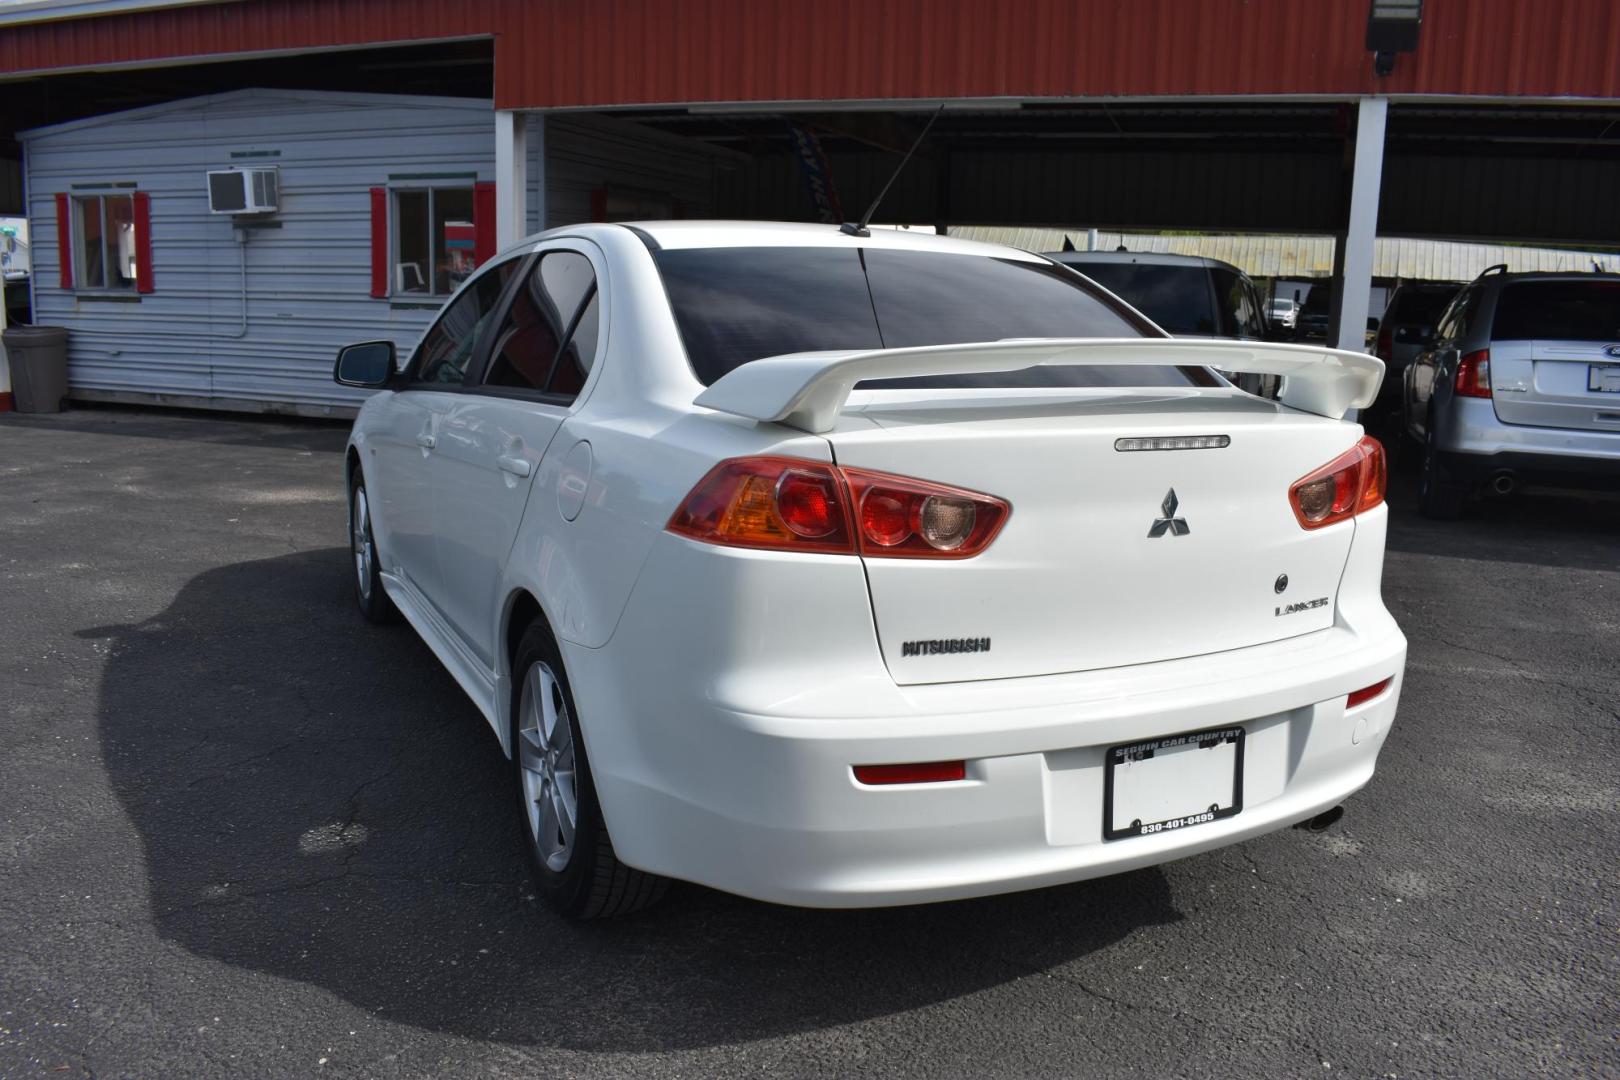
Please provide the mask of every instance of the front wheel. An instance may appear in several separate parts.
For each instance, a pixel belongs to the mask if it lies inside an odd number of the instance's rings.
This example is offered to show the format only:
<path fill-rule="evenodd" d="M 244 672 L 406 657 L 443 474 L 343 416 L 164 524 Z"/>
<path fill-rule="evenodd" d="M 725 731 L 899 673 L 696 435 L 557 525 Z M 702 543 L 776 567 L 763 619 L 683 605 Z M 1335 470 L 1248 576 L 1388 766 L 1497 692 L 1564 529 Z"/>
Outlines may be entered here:
<path fill-rule="evenodd" d="M 628 867 L 617 859 L 597 800 L 584 743 L 580 737 L 573 700 L 557 644 L 546 626 L 538 621 L 530 626 L 519 643 L 513 667 L 514 677 L 521 679 L 513 696 L 512 742 L 525 847 L 539 890 L 560 913 L 569 918 L 586 919 L 627 914 L 656 902 L 666 892 L 669 880 Z"/>
<path fill-rule="evenodd" d="M 370 505 L 363 475 L 357 466 L 350 479 L 349 511 L 349 530 L 356 602 L 364 618 L 376 625 L 397 621 L 397 612 L 384 590 L 380 575 L 380 561 L 371 522 Z"/>

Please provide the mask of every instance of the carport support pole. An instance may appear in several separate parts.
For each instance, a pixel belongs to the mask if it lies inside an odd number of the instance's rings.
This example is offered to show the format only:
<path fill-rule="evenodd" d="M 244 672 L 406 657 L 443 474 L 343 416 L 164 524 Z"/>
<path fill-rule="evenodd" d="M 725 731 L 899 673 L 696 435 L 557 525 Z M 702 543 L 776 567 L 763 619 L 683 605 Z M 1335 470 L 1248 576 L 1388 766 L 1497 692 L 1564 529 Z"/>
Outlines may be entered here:
<path fill-rule="evenodd" d="M 528 155 L 526 115 L 513 110 L 497 110 L 495 116 L 496 245 L 499 250 L 520 240 L 527 232 Z"/>
<path fill-rule="evenodd" d="M 1383 161 L 1388 102 L 1380 97 L 1360 100 L 1354 154 L 1347 231 L 1342 242 L 1342 275 L 1333 283 L 1339 291 L 1338 318 L 1332 337 L 1336 347 L 1357 352 L 1365 351 L 1365 332 L 1368 315 Z"/>

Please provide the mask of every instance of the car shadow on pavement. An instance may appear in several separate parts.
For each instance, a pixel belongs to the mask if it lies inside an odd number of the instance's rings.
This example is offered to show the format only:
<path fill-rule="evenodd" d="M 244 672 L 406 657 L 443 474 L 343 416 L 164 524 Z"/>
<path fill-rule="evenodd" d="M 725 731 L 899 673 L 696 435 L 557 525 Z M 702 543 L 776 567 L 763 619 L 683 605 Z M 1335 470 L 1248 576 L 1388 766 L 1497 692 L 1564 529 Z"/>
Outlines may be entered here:
<path fill-rule="evenodd" d="M 594 1050 L 648 1050 L 708 1046 L 818 1029 L 912 1009 L 1060 967 L 1149 926 L 1181 919 L 1158 868 L 1061 888 L 920 908 L 833 912 L 782 908 L 679 885 L 659 907 L 627 919 L 583 925 L 562 922 L 536 899 L 520 860 L 509 767 L 480 716 L 409 628 L 370 628 L 352 609 L 347 551 L 334 548 L 221 567 L 192 578 L 162 615 L 134 625 L 80 631 L 111 642 L 97 721 L 107 771 L 145 850 L 153 922 L 161 936 L 204 958 L 317 986 L 390 1020 L 478 1039 Z"/>

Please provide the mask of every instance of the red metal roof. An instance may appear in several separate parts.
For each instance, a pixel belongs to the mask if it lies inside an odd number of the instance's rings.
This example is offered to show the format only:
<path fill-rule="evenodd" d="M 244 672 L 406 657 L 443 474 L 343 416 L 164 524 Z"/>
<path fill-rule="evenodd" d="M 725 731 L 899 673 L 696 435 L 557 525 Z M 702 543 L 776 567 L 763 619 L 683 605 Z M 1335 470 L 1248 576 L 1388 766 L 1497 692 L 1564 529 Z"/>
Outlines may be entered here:
<path fill-rule="evenodd" d="M 459 37 L 495 37 L 495 103 L 500 108 L 784 100 L 1105 96 L 1438 94 L 1501 97 L 1620 98 L 1620 3 L 1605 0 L 1427 0 L 1419 52 L 1401 58 L 1392 77 L 1375 78 L 1363 41 L 1368 0 L 849 0 L 414 0 L 243 0 L 233 3 L 0 26 L 0 78 L 15 73 L 167 61 L 179 63 L 227 54 L 318 49 Z"/>

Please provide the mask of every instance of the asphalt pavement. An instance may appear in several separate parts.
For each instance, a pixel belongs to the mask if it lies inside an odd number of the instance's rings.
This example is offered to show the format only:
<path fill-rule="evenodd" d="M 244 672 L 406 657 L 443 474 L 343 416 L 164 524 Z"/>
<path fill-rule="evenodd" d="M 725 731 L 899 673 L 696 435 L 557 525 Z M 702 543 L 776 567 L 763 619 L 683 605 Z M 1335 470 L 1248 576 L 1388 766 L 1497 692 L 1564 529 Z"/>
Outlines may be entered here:
<path fill-rule="evenodd" d="M 509 768 L 477 712 L 409 629 L 369 627 L 351 606 L 339 426 L 105 408 L 0 423 L 0 1077 L 972 1075 L 1365 1077 L 1620 1076 L 1620 504 L 1563 498 L 1515 498 L 1452 525 L 1418 519 L 1405 478 L 1396 485 L 1384 594 L 1412 642 L 1402 707 L 1374 780 L 1330 832 L 1287 831 L 1169 865 L 1073 886 L 922 908 L 827 913 L 768 906 L 685 885 L 642 916 L 585 926 L 560 922 L 535 897 L 519 859 Z"/>

